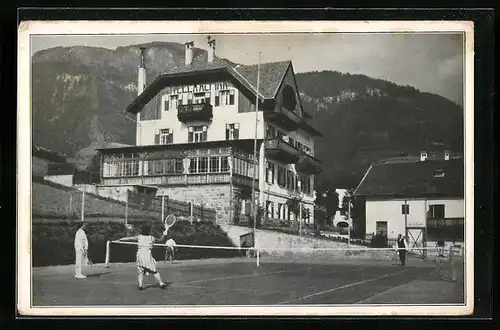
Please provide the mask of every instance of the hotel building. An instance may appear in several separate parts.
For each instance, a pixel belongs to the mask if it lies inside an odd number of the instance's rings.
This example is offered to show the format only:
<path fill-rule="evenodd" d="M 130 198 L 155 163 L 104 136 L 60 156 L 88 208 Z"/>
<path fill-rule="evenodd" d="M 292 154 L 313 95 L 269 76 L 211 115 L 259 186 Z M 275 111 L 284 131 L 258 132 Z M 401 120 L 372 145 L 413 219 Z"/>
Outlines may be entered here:
<path fill-rule="evenodd" d="M 306 211 L 303 214 L 304 224 L 314 223 L 314 175 L 321 171 L 321 162 L 314 157 L 314 138 L 322 135 L 308 123 L 312 117 L 302 107 L 291 61 L 264 63 L 257 65 L 237 65 L 217 57 L 215 53 L 215 40 L 209 39 L 209 53 L 193 58 L 193 41 L 185 44 L 185 65 L 168 68 L 150 83 L 146 83 L 146 69 L 147 49 L 141 48 L 138 72 L 138 96 L 124 111 L 136 121 L 136 146 L 101 149 L 101 186 L 117 190 L 126 190 L 139 186 L 156 187 L 156 196 L 168 196 L 178 200 L 189 201 L 216 209 L 218 224 L 231 223 L 242 214 L 249 214 L 249 201 L 240 200 L 238 191 L 251 188 L 255 178 L 255 199 L 265 210 L 263 221 L 276 220 L 295 221 L 295 215 L 287 208 L 286 201 L 295 197 L 300 198 Z M 254 160 L 254 144 L 256 140 L 256 156 Z"/>

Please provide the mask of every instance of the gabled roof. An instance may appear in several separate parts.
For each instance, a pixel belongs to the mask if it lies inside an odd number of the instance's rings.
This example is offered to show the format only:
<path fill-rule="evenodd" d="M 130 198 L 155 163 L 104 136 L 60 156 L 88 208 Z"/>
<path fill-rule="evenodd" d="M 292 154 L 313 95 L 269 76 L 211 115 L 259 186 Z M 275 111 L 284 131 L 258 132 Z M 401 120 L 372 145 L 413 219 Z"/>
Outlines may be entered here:
<path fill-rule="evenodd" d="M 387 163 L 373 164 L 369 169 L 354 192 L 354 195 L 370 197 L 423 197 L 430 196 L 453 197 L 464 197 L 464 163 L 462 158 L 457 160 L 437 161 L 422 161 L 399 163 Z M 441 171 L 444 172 L 444 176 L 435 175 Z"/>
<path fill-rule="evenodd" d="M 228 61 L 215 57 L 212 62 L 209 62 L 201 55 L 196 57 L 190 65 L 182 65 L 170 68 L 161 74 L 127 107 L 126 111 L 135 114 L 141 111 L 143 106 L 149 102 L 155 95 L 167 85 L 167 78 L 193 74 L 216 72 L 227 72 L 253 94 L 257 96 L 257 65 L 233 65 Z M 276 95 L 289 66 L 291 65 L 291 61 L 284 61 L 280 62 L 262 63 L 260 67 L 259 97 L 263 99 L 274 99 Z"/>

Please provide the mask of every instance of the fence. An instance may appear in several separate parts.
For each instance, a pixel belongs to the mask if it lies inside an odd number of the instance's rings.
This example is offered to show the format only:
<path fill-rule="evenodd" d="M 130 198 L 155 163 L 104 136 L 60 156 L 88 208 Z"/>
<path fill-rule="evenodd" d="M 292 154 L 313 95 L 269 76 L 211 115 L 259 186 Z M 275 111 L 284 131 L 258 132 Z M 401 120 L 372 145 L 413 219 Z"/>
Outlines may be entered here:
<path fill-rule="evenodd" d="M 163 219 L 165 215 L 172 213 L 178 216 L 187 217 L 194 220 L 198 219 L 215 223 L 216 215 L 215 210 L 185 202 L 170 199 L 166 197 L 154 197 L 139 193 L 129 192 L 125 201 L 120 201 L 47 181 L 42 178 L 33 177 L 32 188 L 32 213 L 34 219 L 61 220 L 76 220 L 93 221 L 104 219 L 127 223 L 136 220 Z"/>

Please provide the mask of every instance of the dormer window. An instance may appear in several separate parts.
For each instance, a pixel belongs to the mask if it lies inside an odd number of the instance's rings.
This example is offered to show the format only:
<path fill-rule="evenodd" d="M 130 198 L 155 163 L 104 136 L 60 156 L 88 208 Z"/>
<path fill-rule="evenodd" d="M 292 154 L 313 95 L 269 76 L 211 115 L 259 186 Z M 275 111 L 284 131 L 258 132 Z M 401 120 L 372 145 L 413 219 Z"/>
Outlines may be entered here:
<path fill-rule="evenodd" d="M 441 178 L 445 176 L 445 172 L 441 169 L 436 169 L 438 170 L 435 170 L 433 177 L 437 178 Z"/>

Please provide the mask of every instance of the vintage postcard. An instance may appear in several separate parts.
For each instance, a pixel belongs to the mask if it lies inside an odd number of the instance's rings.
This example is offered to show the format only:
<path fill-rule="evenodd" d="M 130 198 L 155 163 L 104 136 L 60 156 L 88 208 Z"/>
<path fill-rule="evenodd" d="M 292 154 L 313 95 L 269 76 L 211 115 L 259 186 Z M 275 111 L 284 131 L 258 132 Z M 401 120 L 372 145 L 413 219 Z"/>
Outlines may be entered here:
<path fill-rule="evenodd" d="M 465 21 L 226 21 L 128 21 L 24 21 L 19 25 L 18 90 L 18 168 L 17 307 L 20 315 L 54 316 L 59 315 L 286 315 L 290 316 L 367 315 L 467 315 L 472 313 L 474 297 L 473 58 L 473 23 Z"/>

